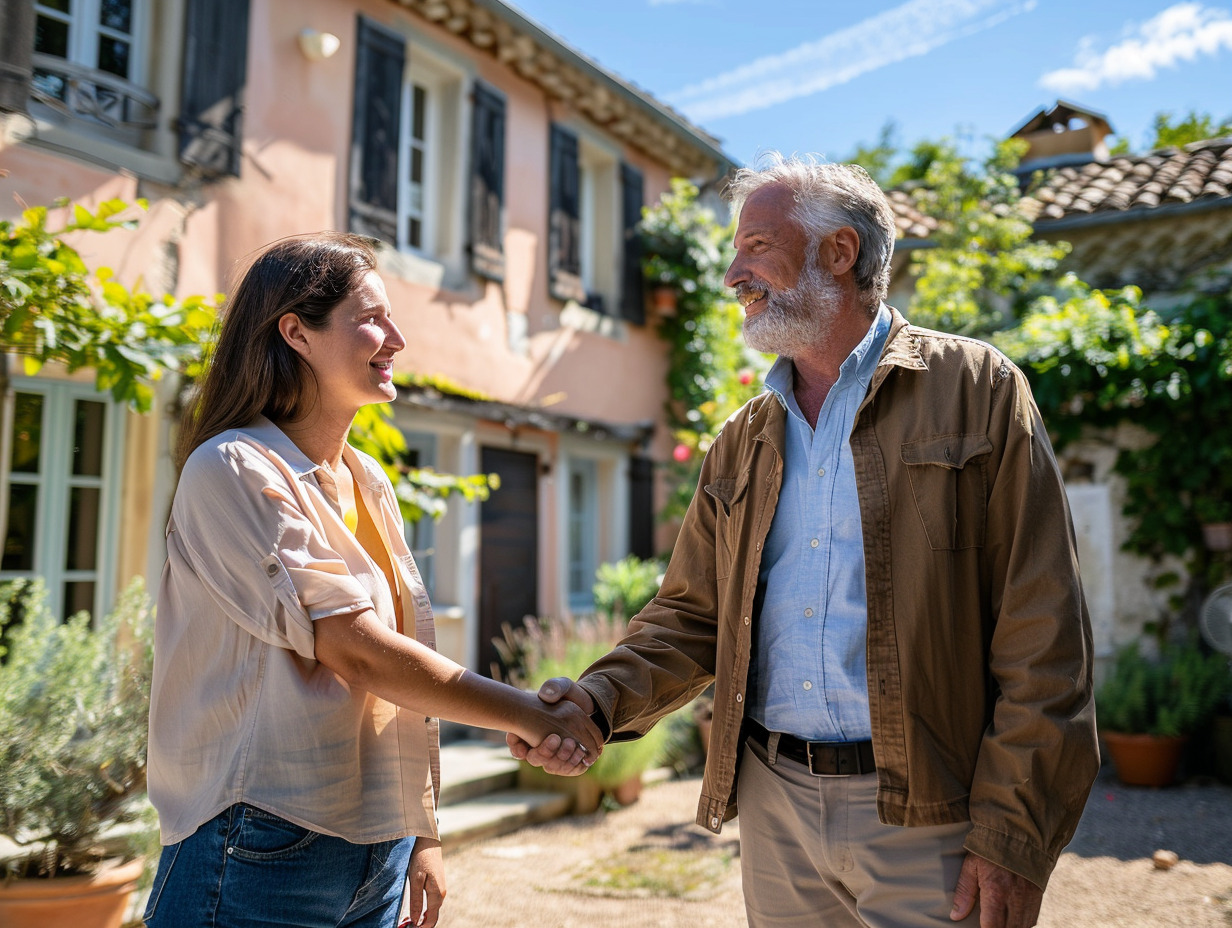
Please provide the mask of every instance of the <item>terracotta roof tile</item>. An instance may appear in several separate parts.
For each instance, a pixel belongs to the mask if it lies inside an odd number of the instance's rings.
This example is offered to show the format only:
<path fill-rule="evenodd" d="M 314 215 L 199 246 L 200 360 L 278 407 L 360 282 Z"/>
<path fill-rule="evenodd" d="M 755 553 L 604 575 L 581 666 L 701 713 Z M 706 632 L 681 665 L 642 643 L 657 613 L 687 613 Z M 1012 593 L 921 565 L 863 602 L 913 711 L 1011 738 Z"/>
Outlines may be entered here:
<path fill-rule="evenodd" d="M 1113 214 L 1131 209 L 1152 209 L 1163 205 L 1190 203 L 1201 200 L 1227 199 L 1232 208 L 1232 138 L 1219 138 L 1191 144 L 1180 149 L 1164 149 L 1141 156 L 1117 156 L 1106 162 L 1091 162 L 1078 167 L 1070 166 L 1051 171 L 1029 195 L 1029 210 L 1040 221 L 1059 220 L 1078 215 Z M 888 193 L 901 237 L 926 239 L 937 226 L 936 221 L 920 212 L 908 190 L 896 189 Z"/>

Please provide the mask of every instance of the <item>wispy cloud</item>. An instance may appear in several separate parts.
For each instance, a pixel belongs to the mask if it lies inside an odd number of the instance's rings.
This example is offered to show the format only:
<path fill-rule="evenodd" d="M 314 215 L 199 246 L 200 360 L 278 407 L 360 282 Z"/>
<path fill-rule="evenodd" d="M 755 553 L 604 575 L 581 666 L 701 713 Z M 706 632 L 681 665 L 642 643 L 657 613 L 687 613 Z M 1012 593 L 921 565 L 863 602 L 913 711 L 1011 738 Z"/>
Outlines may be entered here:
<path fill-rule="evenodd" d="M 1184 2 L 1170 7 L 1140 25 L 1129 27 L 1122 41 L 1101 51 L 1096 46 L 1095 39 L 1083 39 L 1075 58 L 1074 66 L 1045 73 L 1039 80 L 1040 87 L 1064 94 L 1095 90 L 1105 85 L 1114 85 L 1131 80 L 1152 80 L 1161 69 L 1174 67 L 1183 62 L 1190 62 L 1200 56 L 1213 56 L 1232 48 L 1232 17 L 1226 9 L 1208 8 L 1196 2 Z"/>
<path fill-rule="evenodd" d="M 904 4 L 819 39 L 773 55 L 769 55 L 668 95 L 668 101 L 698 122 L 745 114 L 846 83 L 862 74 L 927 53 L 954 40 L 991 27 L 1011 17 L 1035 9 L 1036 0 L 910 0 Z"/>

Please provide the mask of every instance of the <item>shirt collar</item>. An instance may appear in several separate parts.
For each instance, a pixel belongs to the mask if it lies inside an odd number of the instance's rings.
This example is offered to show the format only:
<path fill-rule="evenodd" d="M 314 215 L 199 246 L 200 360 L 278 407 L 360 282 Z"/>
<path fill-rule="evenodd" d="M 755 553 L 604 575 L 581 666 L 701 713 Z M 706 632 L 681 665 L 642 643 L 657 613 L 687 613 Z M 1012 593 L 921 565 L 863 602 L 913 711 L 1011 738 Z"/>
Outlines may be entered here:
<path fill-rule="evenodd" d="M 871 380 L 891 326 L 892 316 L 887 306 L 882 302 L 865 335 L 840 366 L 840 381 L 854 377 L 863 388 L 867 388 Z M 765 377 L 765 386 L 787 410 L 792 408 L 785 398 L 794 392 L 794 367 L 790 358 L 778 357 Z"/>
<path fill-rule="evenodd" d="M 319 462 L 313 462 L 275 423 L 260 414 L 250 425 L 237 430 L 256 439 L 284 460 L 298 478 L 302 479 L 315 473 L 323 467 Z M 371 470 L 366 459 L 347 443 L 343 450 L 343 456 L 347 464 L 351 466 L 352 476 L 362 485 L 371 490 L 378 490 L 381 486 L 380 477 Z"/>

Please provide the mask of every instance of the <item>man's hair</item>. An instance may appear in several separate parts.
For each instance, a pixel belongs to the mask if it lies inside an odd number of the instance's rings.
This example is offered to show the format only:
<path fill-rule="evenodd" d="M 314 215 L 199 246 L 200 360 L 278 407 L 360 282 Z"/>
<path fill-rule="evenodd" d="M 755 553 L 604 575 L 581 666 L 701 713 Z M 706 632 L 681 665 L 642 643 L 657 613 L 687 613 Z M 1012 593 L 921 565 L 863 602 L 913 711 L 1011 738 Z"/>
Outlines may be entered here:
<path fill-rule="evenodd" d="M 895 217 L 885 194 L 863 168 L 857 165 L 823 162 L 813 157 L 785 156 L 775 150 L 759 154 L 754 166 L 738 169 L 726 189 L 736 215 L 750 195 L 767 184 L 781 184 L 792 192 L 796 205 L 791 215 L 804 228 L 812 254 L 823 238 L 844 226 L 851 226 L 859 237 L 859 253 L 853 269 L 856 286 L 866 308 L 872 313 L 887 294 L 896 230 Z"/>

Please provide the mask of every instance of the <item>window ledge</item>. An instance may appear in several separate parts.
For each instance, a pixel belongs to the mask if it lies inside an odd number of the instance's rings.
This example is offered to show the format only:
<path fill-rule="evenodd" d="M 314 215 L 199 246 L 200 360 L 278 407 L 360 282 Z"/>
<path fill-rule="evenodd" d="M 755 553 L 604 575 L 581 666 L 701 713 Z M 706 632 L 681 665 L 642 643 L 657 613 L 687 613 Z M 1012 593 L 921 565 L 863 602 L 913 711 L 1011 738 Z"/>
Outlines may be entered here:
<path fill-rule="evenodd" d="M 605 314 L 597 312 L 581 305 L 575 301 L 571 300 L 564 304 L 560 314 L 561 326 L 605 336 L 621 342 L 627 341 L 627 331 L 624 320 Z"/>
<path fill-rule="evenodd" d="M 173 158 L 107 140 L 85 131 L 36 118 L 22 140 L 31 146 L 46 149 L 78 159 L 95 166 L 113 170 L 128 170 L 143 179 L 174 186 L 181 182 L 183 174 L 180 164 Z"/>
<path fill-rule="evenodd" d="M 482 295 L 471 276 L 452 263 L 440 261 L 415 253 L 396 250 L 387 244 L 379 248 L 379 270 L 383 273 L 388 273 L 408 282 L 441 291 L 456 293 L 469 299 L 477 299 Z"/>

